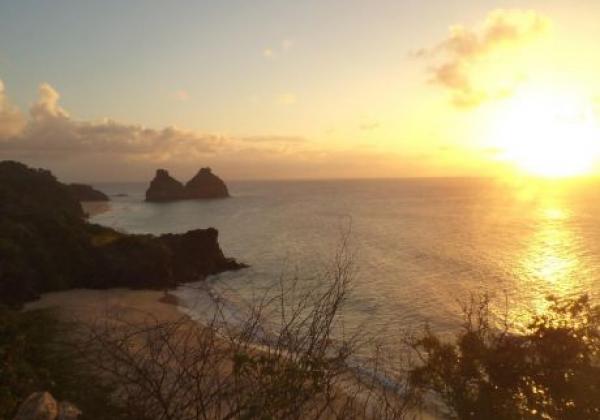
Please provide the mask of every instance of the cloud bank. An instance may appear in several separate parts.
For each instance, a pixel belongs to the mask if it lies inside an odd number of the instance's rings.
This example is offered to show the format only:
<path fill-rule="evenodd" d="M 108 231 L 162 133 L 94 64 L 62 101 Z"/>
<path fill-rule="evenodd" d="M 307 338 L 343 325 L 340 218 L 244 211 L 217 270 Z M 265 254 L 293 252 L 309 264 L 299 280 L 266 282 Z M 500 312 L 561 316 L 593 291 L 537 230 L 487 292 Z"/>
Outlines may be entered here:
<path fill-rule="evenodd" d="M 16 158 L 23 157 L 50 156 L 67 158 L 71 156 L 84 154 L 103 155 L 120 159 L 143 159 L 157 162 L 172 159 L 194 159 L 213 153 L 223 142 L 223 138 L 213 135 L 200 135 L 173 127 L 156 130 L 137 125 L 124 124 L 109 120 L 94 122 L 79 121 L 72 119 L 67 111 L 59 105 L 60 95 L 50 84 L 44 83 L 39 86 L 39 95 L 37 101 L 30 108 L 30 118 L 26 119 L 19 110 L 12 106 L 2 89 L 0 99 L 0 152 L 3 157 L 10 155 Z"/>
<path fill-rule="evenodd" d="M 22 131 L 26 123 L 24 116 L 21 113 L 19 109 L 12 105 L 6 95 L 3 82 L 0 79 L 0 139 L 10 137 L 16 135 Z"/>
<path fill-rule="evenodd" d="M 61 179 L 77 181 L 115 181 L 148 179 L 156 168 L 163 166 L 184 177 L 190 176 L 201 166 L 210 165 L 227 178 L 301 178 L 356 177 L 389 174 L 398 168 L 405 169 L 401 158 L 395 154 L 349 148 L 328 149 L 301 136 L 272 134 L 233 137 L 215 134 L 203 134 L 174 127 L 158 129 L 106 119 L 98 121 L 84 121 L 74 118 L 70 112 L 61 106 L 59 92 L 46 82 L 39 86 L 37 100 L 31 105 L 28 115 L 13 105 L 5 93 L 4 86 L 0 81 L 0 160 L 7 159 L 19 160 L 31 165 L 52 169 Z"/>
<path fill-rule="evenodd" d="M 30 107 L 28 115 L 13 105 L 5 93 L 4 86 L 0 81 L 0 160 L 8 159 L 22 161 L 30 165 L 51 169 L 61 180 L 89 182 L 110 181 L 136 181 L 149 179 L 156 168 L 165 167 L 183 178 L 192 176 L 200 166 L 211 166 L 226 179 L 277 179 L 342 178 L 440 175 L 434 171 L 435 156 L 419 157 L 387 151 L 383 152 L 374 147 L 346 145 L 329 145 L 312 141 L 301 136 L 280 134 L 233 136 L 200 133 L 175 127 L 158 129 L 106 119 L 97 121 L 79 120 L 61 106 L 59 92 L 48 83 L 39 85 L 38 97 Z M 360 129 L 376 129 L 374 123 Z"/>
<path fill-rule="evenodd" d="M 491 11 L 485 20 L 474 28 L 468 28 L 462 25 L 455 25 L 450 27 L 449 36 L 432 48 L 421 49 L 415 54 L 419 57 L 435 61 L 430 70 L 431 82 L 447 89 L 451 92 L 453 104 L 459 107 L 471 107 L 476 106 L 486 100 L 506 94 L 506 91 L 495 91 L 489 87 L 477 85 L 473 80 L 480 61 L 491 54 L 502 48 L 523 48 L 529 43 L 547 33 L 552 24 L 548 18 L 533 11 L 513 10 L 499 10 Z"/>

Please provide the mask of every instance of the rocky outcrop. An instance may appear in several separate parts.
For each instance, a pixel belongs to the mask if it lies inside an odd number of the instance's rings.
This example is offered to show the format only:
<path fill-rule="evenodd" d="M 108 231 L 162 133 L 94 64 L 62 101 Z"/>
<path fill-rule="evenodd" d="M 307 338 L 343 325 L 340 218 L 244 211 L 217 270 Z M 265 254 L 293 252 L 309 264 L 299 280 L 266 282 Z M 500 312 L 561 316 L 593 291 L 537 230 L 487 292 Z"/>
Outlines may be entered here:
<path fill-rule="evenodd" d="M 128 234 L 103 226 L 87 222 L 80 204 L 69 191 L 66 185 L 60 183 L 48 171 L 32 169 L 16 162 L 0 162 L 0 304 L 19 307 L 23 303 L 34 299 L 42 293 L 73 288 L 94 288 L 99 289 L 117 287 L 162 289 L 174 287 L 183 282 L 200 280 L 210 274 L 244 267 L 231 259 L 225 257 L 218 243 L 218 232 L 213 228 L 193 230 L 183 234 L 152 235 Z"/>
<path fill-rule="evenodd" d="M 185 188 L 186 194 L 189 199 L 223 198 L 229 197 L 229 193 L 226 184 L 217 176 L 213 174 L 211 168 L 201 168 L 197 174 L 190 180 L 186 183 Z"/>
<path fill-rule="evenodd" d="M 153 180 L 152 180 L 148 189 L 146 192 L 146 201 L 157 202 L 164 202 L 185 199 L 186 195 L 183 184 L 170 176 L 167 170 L 163 169 L 158 169 Z"/>
<path fill-rule="evenodd" d="M 230 270 L 236 270 L 246 266 L 224 256 L 218 242 L 218 231 L 213 228 L 192 230 L 182 234 L 165 234 L 160 236 L 148 235 L 122 235 L 101 248 L 102 253 L 98 271 L 99 275 L 95 277 L 98 284 L 91 287 L 105 288 L 108 280 L 108 287 L 155 288 L 170 288 L 182 283 L 201 280 L 209 275 Z M 119 232 L 112 232 L 119 236 Z"/>
<path fill-rule="evenodd" d="M 158 169 L 155 176 L 146 192 L 146 201 L 155 202 L 161 202 L 181 200 L 203 199 L 224 198 L 229 197 L 229 193 L 226 184 L 208 168 L 201 168 L 195 176 L 184 185 L 170 176 L 166 170 L 162 169 Z"/>
<path fill-rule="evenodd" d="M 109 197 L 101 191 L 95 189 L 89 185 L 81 184 L 75 184 L 75 183 L 67 186 L 72 195 L 79 201 L 110 201 Z"/>
<path fill-rule="evenodd" d="M 218 243 L 218 231 L 212 227 L 207 229 L 198 229 L 189 231 L 183 234 L 167 234 L 161 235 L 158 239 L 171 250 L 173 257 L 173 274 L 178 282 L 188 282 L 198 280 L 199 275 L 204 276 L 221 272 L 240 269 L 248 266 L 237 262 L 233 259 L 225 257 Z"/>
<path fill-rule="evenodd" d="M 66 401 L 58 403 L 50 393 L 46 392 L 37 392 L 30 395 L 20 406 L 13 420 L 76 420 L 81 416 L 82 412 L 74 405 Z"/>
<path fill-rule="evenodd" d="M 77 420 L 83 413 L 78 407 L 71 403 L 67 401 L 60 401 L 58 408 L 58 415 L 57 420 Z"/>

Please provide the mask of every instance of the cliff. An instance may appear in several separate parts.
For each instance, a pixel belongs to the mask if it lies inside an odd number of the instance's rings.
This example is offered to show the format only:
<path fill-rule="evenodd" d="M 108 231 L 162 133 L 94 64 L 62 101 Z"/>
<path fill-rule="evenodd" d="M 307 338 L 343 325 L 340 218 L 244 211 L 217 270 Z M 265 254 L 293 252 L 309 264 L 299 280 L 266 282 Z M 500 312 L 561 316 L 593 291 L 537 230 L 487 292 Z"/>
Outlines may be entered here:
<path fill-rule="evenodd" d="M 101 191 L 95 189 L 89 185 L 72 183 L 67 186 L 72 195 L 79 201 L 110 201 L 109 197 Z"/>
<path fill-rule="evenodd" d="M 158 169 L 155 176 L 146 192 L 146 201 L 155 202 L 161 202 L 181 200 L 201 199 L 224 198 L 229 197 L 229 193 L 226 184 L 208 168 L 201 168 L 195 176 L 184 185 L 180 182 L 170 176 L 166 170 L 162 169 Z"/>
<path fill-rule="evenodd" d="M 106 227 L 86 222 L 80 204 L 70 192 L 68 187 L 56 180 L 49 171 L 29 168 L 19 162 L 0 162 L 0 293 L 0 303 L 19 305 L 28 300 L 35 299 L 40 293 L 77 287 L 84 288 L 103 288 L 120 287 L 143 288 L 169 288 L 183 282 L 199 280 L 208 275 L 245 266 L 225 257 L 218 243 L 218 232 L 213 228 L 193 230 L 184 234 L 172 234 L 159 236 L 125 234 Z"/>

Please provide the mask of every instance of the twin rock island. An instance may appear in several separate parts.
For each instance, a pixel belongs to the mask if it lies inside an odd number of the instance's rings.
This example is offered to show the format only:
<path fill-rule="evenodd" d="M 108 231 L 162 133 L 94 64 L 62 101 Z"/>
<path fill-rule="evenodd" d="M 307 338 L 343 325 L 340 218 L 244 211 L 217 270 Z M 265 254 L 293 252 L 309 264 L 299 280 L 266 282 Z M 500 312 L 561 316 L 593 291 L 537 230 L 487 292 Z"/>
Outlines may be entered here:
<path fill-rule="evenodd" d="M 168 171 L 164 169 L 158 169 L 146 193 L 146 201 L 151 202 L 164 202 L 180 200 L 224 198 L 230 197 L 226 184 L 207 167 L 200 169 L 198 173 L 184 185 L 179 181 L 169 175 Z"/>

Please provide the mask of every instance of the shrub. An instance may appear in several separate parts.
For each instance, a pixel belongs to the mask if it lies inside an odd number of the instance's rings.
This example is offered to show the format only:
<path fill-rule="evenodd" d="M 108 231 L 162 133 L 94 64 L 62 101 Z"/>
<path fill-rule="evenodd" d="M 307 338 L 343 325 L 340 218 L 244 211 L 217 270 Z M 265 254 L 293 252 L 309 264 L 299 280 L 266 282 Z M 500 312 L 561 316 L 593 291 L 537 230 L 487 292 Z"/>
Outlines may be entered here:
<path fill-rule="evenodd" d="M 501 329 L 494 328 L 491 321 L 489 300 L 485 296 L 465 307 L 465 322 L 454 342 L 445 342 L 426 328 L 424 333 L 408 340 L 422 362 L 410 371 L 410 383 L 421 396 L 430 391 L 443 401 L 453 417 L 464 419 L 492 418 L 497 419 L 535 418 L 566 419 L 600 419 L 600 366 L 597 361 L 600 349 L 599 308 L 591 304 L 588 295 L 565 301 L 551 297 L 548 312 L 533 317 L 522 334 L 511 333 L 508 323 Z"/>

